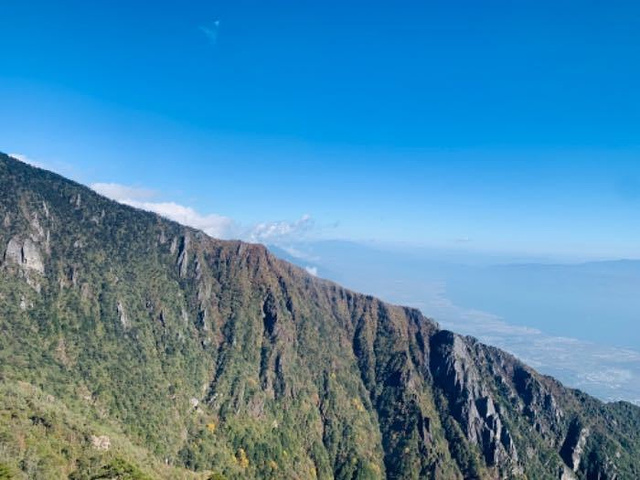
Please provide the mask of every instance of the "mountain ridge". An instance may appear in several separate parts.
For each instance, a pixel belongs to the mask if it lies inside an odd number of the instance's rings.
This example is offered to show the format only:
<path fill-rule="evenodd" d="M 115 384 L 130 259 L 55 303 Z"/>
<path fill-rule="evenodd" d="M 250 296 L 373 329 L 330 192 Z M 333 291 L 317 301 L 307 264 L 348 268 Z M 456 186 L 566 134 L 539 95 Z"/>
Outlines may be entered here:
<path fill-rule="evenodd" d="M 0 294 L 2 399 L 27 398 L 33 391 L 38 400 L 25 411 L 16 400 L 3 407 L 0 425 L 0 465 L 17 478 L 108 478 L 109 470 L 125 472 L 123 478 L 424 478 L 632 478 L 640 474 L 633 460 L 640 450 L 636 427 L 640 425 L 640 409 L 623 402 L 605 404 L 539 374 L 505 352 L 440 328 L 416 309 L 389 304 L 308 274 L 303 269 L 276 258 L 262 245 L 213 239 L 196 230 L 107 199 L 76 183 L 0 154 L 0 245 L 2 252 Z M 104 436 L 115 444 L 105 448 Z"/>

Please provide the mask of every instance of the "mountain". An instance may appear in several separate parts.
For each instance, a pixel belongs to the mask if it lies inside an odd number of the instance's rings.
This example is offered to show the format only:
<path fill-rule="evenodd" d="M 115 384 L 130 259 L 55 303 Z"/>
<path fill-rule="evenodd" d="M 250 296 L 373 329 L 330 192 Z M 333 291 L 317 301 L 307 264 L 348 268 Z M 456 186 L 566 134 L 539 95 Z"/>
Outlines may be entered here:
<path fill-rule="evenodd" d="M 541 375 L 508 354 L 438 327 L 417 310 L 388 304 L 309 275 L 302 269 L 277 258 L 261 245 L 213 239 L 196 230 L 111 201 L 78 184 L 2 155 L 0 159 L 0 430 L 0 478 L 87 479 L 205 478 L 350 479 L 574 478 L 629 479 L 640 478 L 640 409 L 625 402 L 606 404 Z"/>
<path fill-rule="evenodd" d="M 525 264 L 521 259 L 466 252 L 455 254 L 449 251 L 423 247 L 401 247 L 390 245 L 374 245 L 342 241 L 301 241 L 268 246 L 276 255 L 350 288 L 369 293 L 388 302 L 417 307 L 435 317 L 447 328 L 468 335 L 477 336 L 480 340 L 507 350 L 548 375 L 552 375 L 571 387 L 580 388 L 604 401 L 625 400 L 640 405 L 640 329 L 636 328 L 640 303 L 640 260 L 603 261 L 582 263 L 552 263 L 531 259 Z"/>
<path fill-rule="evenodd" d="M 552 335 L 570 337 L 588 341 L 640 350 L 640 329 L 634 328 L 640 308 L 640 298 L 636 293 L 640 287 L 640 260 L 595 261 L 580 263 L 534 262 L 480 254 L 460 253 L 456 256 L 445 250 L 423 247 L 403 248 L 390 245 L 374 245 L 341 241 L 287 242 L 285 250 L 279 245 L 269 247 L 279 256 L 299 265 L 313 267 L 321 274 L 346 286 L 382 295 L 387 301 L 425 305 L 436 295 L 435 290 L 457 305 L 494 314 L 515 325 L 539 328 Z"/>

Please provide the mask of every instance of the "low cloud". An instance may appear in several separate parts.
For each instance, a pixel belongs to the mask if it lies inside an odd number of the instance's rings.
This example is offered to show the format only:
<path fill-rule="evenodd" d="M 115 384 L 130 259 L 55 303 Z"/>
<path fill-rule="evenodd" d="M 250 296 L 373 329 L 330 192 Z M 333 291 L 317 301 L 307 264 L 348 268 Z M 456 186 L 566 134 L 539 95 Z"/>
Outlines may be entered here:
<path fill-rule="evenodd" d="M 114 183 L 94 183 L 90 187 L 98 193 L 108 198 L 133 207 L 156 213 L 164 217 L 177 222 L 203 231 L 212 237 L 225 239 L 236 238 L 259 243 L 267 243 L 276 244 L 283 241 L 300 240 L 314 228 L 314 223 L 311 215 L 304 215 L 298 220 L 291 222 L 284 221 L 264 222 L 252 226 L 244 227 L 229 217 L 215 213 L 203 214 L 190 207 L 173 202 L 165 202 L 151 201 L 157 196 L 157 192 L 150 189 L 135 187 Z"/>
<path fill-rule="evenodd" d="M 179 223 L 199 229 L 211 236 L 217 238 L 227 238 L 231 236 L 234 230 L 234 223 L 232 219 L 218 214 L 201 214 L 192 208 L 172 202 L 154 202 L 149 200 L 158 194 L 154 191 L 149 189 L 129 186 L 113 183 L 93 183 L 90 188 L 108 198 L 133 207 L 152 212 Z"/>
<path fill-rule="evenodd" d="M 317 267 L 313 266 L 306 266 L 304 267 L 307 272 L 313 276 L 317 276 L 318 275 L 318 271 Z"/>
<path fill-rule="evenodd" d="M 254 226 L 251 230 L 249 237 L 251 241 L 263 243 L 275 243 L 294 239 L 298 240 L 302 239 L 313 229 L 314 225 L 313 219 L 310 215 L 306 214 L 294 222 L 288 222 L 284 221 L 261 223 Z"/>
<path fill-rule="evenodd" d="M 234 230 L 234 223 L 232 219 L 218 214 L 210 214 L 204 215 L 200 214 L 193 209 L 173 202 L 146 202 L 131 201 L 127 202 L 122 202 L 134 207 L 153 212 L 182 224 L 196 228 L 215 238 L 231 238 Z"/>
<path fill-rule="evenodd" d="M 305 260 L 311 262 L 317 262 L 321 259 L 318 256 L 304 251 L 294 246 L 286 244 L 282 244 L 277 246 L 283 250 L 292 257 L 299 260 Z"/>

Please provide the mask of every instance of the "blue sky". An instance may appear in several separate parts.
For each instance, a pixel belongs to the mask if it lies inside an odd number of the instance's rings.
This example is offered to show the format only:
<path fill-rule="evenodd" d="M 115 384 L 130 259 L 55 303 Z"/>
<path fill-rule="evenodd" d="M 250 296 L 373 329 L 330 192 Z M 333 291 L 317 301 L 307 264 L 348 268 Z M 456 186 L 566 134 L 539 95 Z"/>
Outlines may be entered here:
<path fill-rule="evenodd" d="M 0 150 L 18 154 L 88 184 L 101 183 L 116 199 L 179 215 L 212 233 L 268 241 L 269 236 L 352 239 L 574 258 L 640 258 L 640 68 L 640 5 L 635 2 L 546 1 L 492 2 L 252 2 L 234 1 L 154 2 L 152 7 L 131 2 L 30 1 L 4 0 L 0 9 Z"/>

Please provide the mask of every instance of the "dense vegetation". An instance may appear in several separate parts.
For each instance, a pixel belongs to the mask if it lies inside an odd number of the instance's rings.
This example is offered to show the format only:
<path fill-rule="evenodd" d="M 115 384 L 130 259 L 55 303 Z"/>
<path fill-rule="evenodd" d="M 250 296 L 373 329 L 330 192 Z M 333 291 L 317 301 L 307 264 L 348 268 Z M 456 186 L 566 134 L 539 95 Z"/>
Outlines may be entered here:
<path fill-rule="evenodd" d="M 214 240 L 195 230 L 110 201 L 77 184 L 0 155 L 0 478 L 142 479 L 153 478 L 279 478 L 303 479 L 452 478 L 640 478 L 640 409 L 625 403 L 606 405 L 540 375 L 503 352 L 442 330 L 415 310 L 393 306 L 315 278 L 270 254 L 260 245 Z"/>

